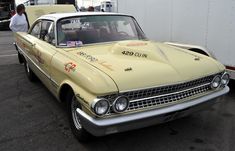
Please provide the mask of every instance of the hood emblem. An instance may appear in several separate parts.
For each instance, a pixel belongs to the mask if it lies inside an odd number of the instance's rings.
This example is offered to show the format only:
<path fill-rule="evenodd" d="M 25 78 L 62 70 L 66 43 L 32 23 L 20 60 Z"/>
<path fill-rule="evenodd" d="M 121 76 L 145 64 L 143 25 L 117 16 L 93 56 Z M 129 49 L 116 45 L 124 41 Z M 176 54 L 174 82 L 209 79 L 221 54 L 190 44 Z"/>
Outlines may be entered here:
<path fill-rule="evenodd" d="M 200 58 L 199 57 L 195 57 L 194 60 L 196 61 L 200 61 Z"/>
<path fill-rule="evenodd" d="M 130 67 L 128 68 L 126 68 L 125 71 L 132 71 L 132 68 Z"/>

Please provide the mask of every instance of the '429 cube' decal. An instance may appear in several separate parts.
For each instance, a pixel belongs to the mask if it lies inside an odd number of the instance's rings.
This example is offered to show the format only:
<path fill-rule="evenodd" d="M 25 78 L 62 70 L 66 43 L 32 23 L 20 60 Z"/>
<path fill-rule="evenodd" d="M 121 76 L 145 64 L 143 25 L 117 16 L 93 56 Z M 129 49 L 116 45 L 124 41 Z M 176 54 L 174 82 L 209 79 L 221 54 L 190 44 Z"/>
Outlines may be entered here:
<path fill-rule="evenodd" d="M 137 52 L 127 51 L 123 51 L 122 53 L 123 55 L 132 56 L 143 58 L 147 58 L 147 54 Z"/>

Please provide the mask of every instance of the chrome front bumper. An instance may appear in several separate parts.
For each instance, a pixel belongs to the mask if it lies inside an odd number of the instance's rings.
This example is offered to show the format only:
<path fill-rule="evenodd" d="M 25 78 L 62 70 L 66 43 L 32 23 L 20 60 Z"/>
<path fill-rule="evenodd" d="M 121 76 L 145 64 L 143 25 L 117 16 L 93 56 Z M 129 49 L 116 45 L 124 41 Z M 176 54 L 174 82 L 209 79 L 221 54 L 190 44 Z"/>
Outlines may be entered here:
<path fill-rule="evenodd" d="M 165 122 L 182 117 L 186 116 L 207 106 L 209 106 L 217 102 L 220 99 L 216 99 L 216 98 L 229 92 L 229 87 L 227 86 L 221 90 L 205 96 L 185 102 L 162 108 L 136 113 L 120 116 L 116 117 L 112 117 L 103 119 L 93 118 L 78 108 L 76 111 L 82 125 L 87 131 L 96 136 L 102 136 L 110 134 L 115 133 L 131 130 L 145 127 L 156 124 Z"/>

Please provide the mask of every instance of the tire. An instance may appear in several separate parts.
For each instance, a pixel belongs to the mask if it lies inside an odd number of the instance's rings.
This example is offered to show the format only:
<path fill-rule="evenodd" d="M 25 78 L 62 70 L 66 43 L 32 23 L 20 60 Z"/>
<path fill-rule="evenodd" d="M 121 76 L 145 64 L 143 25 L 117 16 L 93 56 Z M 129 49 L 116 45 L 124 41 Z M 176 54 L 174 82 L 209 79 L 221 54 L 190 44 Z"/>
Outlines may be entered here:
<path fill-rule="evenodd" d="M 24 61 L 24 65 L 26 74 L 28 78 L 31 82 L 35 82 L 37 79 L 37 77 L 36 76 L 30 68 L 28 63 L 25 59 Z"/>
<path fill-rule="evenodd" d="M 18 60 L 20 64 L 24 63 L 24 60 L 21 54 L 18 52 Z"/>
<path fill-rule="evenodd" d="M 68 115 L 71 129 L 74 135 L 78 140 L 79 141 L 83 142 L 87 142 L 87 141 L 92 139 L 93 136 L 88 132 L 84 129 L 80 122 L 79 117 L 78 117 L 76 112 L 76 108 L 80 108 L 81 110 L 81 106 L 80 104 L 76 98 L 72 90 L 69 90 L 69 91 L 66 96 L 67 108 Z"/>

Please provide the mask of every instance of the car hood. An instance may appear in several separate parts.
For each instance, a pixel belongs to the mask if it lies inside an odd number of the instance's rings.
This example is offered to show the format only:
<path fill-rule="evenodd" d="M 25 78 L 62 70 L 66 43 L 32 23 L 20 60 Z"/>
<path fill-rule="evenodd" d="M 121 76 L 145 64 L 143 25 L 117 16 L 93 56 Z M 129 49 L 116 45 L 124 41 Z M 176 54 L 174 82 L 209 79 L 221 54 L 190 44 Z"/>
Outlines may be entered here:
<path fill-rule="evenodd" d="M 224 66 L 219 63 L 211 58 L 203 55 L 186 50 L 160 43 L 153 42 L 149 41 L 123 41 L 110 44 L 101 44 L 81 47 L 68 50 L 70 54 L 79 58 L 85 61 L 100 70 L 107 74 L 116 84 L 120 92 L 151 87 L 171 84 L 178 83 L 188 81 L 210 75 L 220 72 L 224 70 Z"/>
<path fill-rule="evenodd" d="M 30 27 L 31 26 L 32 26 L 35 21 L 40 17 L 44 15 L 58 13 L 66 13 L 77 12 L 75 7 L 72 5 L 34 5 L 30 6 L 26 6 L 26 11 Z"/>

